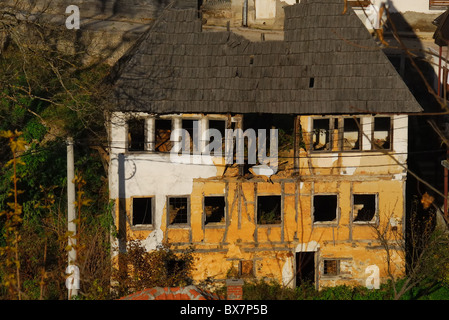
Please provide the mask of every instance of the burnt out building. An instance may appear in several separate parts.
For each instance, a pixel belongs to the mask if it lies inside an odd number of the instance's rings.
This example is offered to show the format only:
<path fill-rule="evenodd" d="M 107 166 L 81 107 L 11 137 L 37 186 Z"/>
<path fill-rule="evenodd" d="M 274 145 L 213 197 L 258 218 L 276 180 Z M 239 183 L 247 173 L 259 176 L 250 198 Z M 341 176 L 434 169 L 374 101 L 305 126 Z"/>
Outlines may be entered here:
<path fill-rule="evenodd" d="M 110 147 L 110 196 L 115 204 L 115 218 L 118 229 L 117 250 L 125 250 L 127 240 L 138 239 L 150 251 L 166 241 L 179 249 L 193 246 L 195 258 L 194 280 L 210 278 L 220 282 L 229 277 L 272 279 L 293 287 L 309 280 L 318 287 L 342 284 L 366 284 L 379 273 L 380 281 L 386 280 L 386 253 L 373 230 L 384 230 L 393 244 L 401 244 L 405 225 L 405 191 L 407 172 L 408 116 L 423 111 L 393 66 L 352 9 L 344 10 L 344 0 L 302 0 L 301 3 L 285 7 L 284 38 L 276 41 L 252 41 L 231 31 L 203 30 L 201 17 L 197 10 L 165 10 L 133 48 L 119 61 L 111 78 L 113 90 L 109 123 Z M 405 271 L 400 249 L 390 257 L 398 275 Z M 179 141 L 187 151 L 179 161 Z M 178 140 L 177 131 L 192 139 Z M 204 152 L 213 142 L 215 153 Z M 244 156 L 239 158 L 239 145 Z"/>

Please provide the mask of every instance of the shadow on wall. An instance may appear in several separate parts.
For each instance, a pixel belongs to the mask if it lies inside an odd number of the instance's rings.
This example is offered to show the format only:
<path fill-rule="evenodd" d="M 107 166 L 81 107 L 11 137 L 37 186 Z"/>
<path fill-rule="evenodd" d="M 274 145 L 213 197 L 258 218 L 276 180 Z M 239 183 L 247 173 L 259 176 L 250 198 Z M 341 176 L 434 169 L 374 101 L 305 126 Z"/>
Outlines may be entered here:
<path fill-rule="evenodd" d="M 387 4 L 394 13 L 390 14 L 391 19 L 387 23 L 384 29 L 385 38 L 390 46 L 384 48 L 385 53 L 401 76 L 412 93 L 423 109 L 424 115 L 409 116 L 409 138 L 408 169 L 414 173 L 420 178 L 439 190 L 443 190 L 443 168 L 440 163 L 446 156 L 446 151 L 442 146 L 440 137 L 429 124 L 429 120 L 435 121 L 441 125 L 446 121 L 444 116 L 427 115 L 424 113 L 437 113 L 443 111 L 438 101 L 438 60 L 436 46 L 432 42 L 424 41 L 418 37 L 417 32 L 435 32 L 436 28 L 431 22 L 442 13 L 434 15 L 421 14 L 421 17 L 411 17 L 414 13 L 407 12 L 403 15 L 396 11 L 392 3 L 388 0 Z M 421 199 L 426 192 L 435 198 L 435 204 L 440 207 L 443 203 L 443 199 L 437 195 L 424 184 L 409 173 L 407 177 L 406 196 L 407 205 L 406 212 L 409 219 L 416 198 Z M 401 45 L 406 45 L 410 55 Z M 394 38 L 399 34 L 400 42 Z"/>

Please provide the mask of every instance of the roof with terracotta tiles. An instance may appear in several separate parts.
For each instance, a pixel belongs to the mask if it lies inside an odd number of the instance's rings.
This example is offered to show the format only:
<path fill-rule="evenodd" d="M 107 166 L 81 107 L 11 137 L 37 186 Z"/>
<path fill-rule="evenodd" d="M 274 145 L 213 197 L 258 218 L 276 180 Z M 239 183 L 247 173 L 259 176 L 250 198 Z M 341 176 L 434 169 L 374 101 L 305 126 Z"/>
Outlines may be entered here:
<path fill-rule="evenodd" d="M 217 295 L 201 289 L 193 285 L 183 287 L 156 287 L 142 290 L 121 298 L 118 300 L 216 300 L 223 299 Z"/>
<path fill-rule="evenodd" d="M 285 7 L 284 40 L 252 42 L 230 31 L 212 32 L 202 31 L 202 23 L 196 10 L 183 10 L 173 9 L 165 11 L 129 53 L 119 62 L 111 75 L 113 86 L 112 103 L 121 111 L 142 111 L 155 113 L 192 112 L 221 113 L 253 113 L 317 114 L 362 113 L 384 112 L 388 113 L 419 112 L 423 110 L 393 66 L 351 8 L 344 13 L 344 0 L 303 0 L 298 4 Z"/>

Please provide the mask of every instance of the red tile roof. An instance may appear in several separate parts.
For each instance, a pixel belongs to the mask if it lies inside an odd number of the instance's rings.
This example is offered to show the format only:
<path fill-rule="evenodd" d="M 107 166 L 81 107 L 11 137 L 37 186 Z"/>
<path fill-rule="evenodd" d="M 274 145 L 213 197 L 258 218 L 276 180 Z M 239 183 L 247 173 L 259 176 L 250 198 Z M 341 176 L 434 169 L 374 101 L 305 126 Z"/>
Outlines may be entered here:
<path fill-rule="evenodd" d="M 224 298 L 217 295 L 192 285 L 184 287 L 156 287 L 142 290 L 121 298 L 118 300 L 218 300 Z"/>

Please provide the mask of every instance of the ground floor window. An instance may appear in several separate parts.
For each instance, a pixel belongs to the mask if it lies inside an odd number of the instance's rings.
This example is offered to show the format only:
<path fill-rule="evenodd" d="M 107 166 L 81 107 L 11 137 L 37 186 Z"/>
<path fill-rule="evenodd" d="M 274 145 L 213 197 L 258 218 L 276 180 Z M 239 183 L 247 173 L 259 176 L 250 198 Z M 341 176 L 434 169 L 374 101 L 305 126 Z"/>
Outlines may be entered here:
<path fill-rule="evenodd" d="M 141 225 L 151 225 L 153 216 L 153 198 L 149 197 L 144 197 L 140 198 L 132 198 L 132 226 Z"/>
<path fill-rule="evenodd" d="M 168 222 L 169 226 L 184 225 L 189 223 L 190 208 L 189 210 L 189 196 L 183 196 L 181 197 L 168 197 L 167 211 L 168 217 Z"/>
<path fill-rule="evenodd" d="M 323 275 L 328 276 L 336 276 L 340 274 L 340 261 L 336 259 L 324 259 L 323 264 Z"/>

